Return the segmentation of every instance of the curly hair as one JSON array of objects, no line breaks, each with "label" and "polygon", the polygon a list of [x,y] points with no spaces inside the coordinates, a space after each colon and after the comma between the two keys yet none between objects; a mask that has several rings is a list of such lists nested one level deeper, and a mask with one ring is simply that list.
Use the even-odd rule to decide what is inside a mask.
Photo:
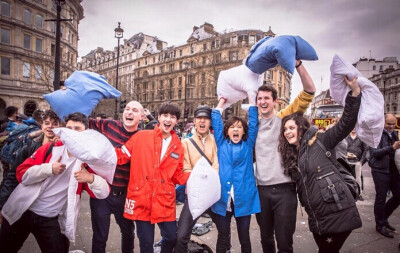
[{"label": "curly hair", "polygon": [[232,116],[225,122],[223,131],[225,139],[229,139],[228,131],[231,126],[237,122],[241,122],[243,127],[243,131],[244,133],[242,139],[245,141],[247,139],[248,131],[248,127],[247,122],[243,119],[239,117],[235,116]]},{"label": "curly hair", "polygon": [[299,170],[298,169],[298,154],[300,146],[299,144],[297,145],[289,144],[287,140],[284,135],[284,131],[286,122],[290,120],[294,121],[298,128],[297,127],[298,140],[300,141],[304,134],[310,126],[309,120],[302,115],[303,114],[298,113],[294,113],[283,118],[282,121],[279,138],[279,142],[278,149],[281,155],[282,159],[282,164],[284,168],[284,174],[291,176],[292,172]]}]

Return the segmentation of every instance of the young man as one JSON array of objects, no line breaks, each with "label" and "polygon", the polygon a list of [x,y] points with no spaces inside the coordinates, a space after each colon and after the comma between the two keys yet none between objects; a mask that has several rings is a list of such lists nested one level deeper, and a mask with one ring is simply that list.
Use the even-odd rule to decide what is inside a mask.
[{"label": "young man", "polygon": [[[108,196],[110,190],[106,181],[102,178],[85,169],[84,164],[71,155],[60,140],[53,145],[49,143],[42,146],[29,158],[17,168],[17,178],[20,183],[14,191],[4,206],[2,212],[4,218],[0,233],[0,240],[1,250],[5,252],[18,252],[31,232],[34,235],[42,252],[68,252],[69,242],[61,231],[61,227],[64,228],[69,239],[73,240],[70,235],[75,234],[77,215],[79,201],[74,202],[72,207],[67,205],[68,199],[76,199],[76,194],[80,194],[83,189],[87,190],[91,197],[104,198]],[[66,120],[66,127],[78,131],[84,131],[88,126],[88,119],[81,113],[69,114]],[[69,192],[70,188],[78,190]]]},{"label": "young man", "polygon": [[[121,251],[124,253],[132,253],[134,248],[134,223],[130,220],[123,218],[124,207],[130,172],[129,164],[117,165],[113,181],[111,185],[111,194],[105,199],[90,199],[91,215],[93,232],[92,245],[92,253],[104,253],[106,249],[106,245],[109,233],[111,213],[113,214],[121,232]],[[91,119],[89,122],[89,128],[97,130],[106,136],[110,141],[114,147],[118,148],[127,142],[129,138],[139,130],[138,126],[139,122],[144,118],[142,105],[136,101],[130,101],[125,108],[122,116],[123,122],[105,119],[95,120]]]},{"label": "young man", "polygon": [[[183,140],[182,143],[184,150],[184,159],[183,168],[184,172],[191,172],[198,161],[202,156],[191,141],[191,138],[203,152],[210,161],[211,161],[213,169],[218,173],[219,163],[218,165],[217,148],[214,136],[210,133],[211,117],[211,108],[206,105],[201,105],[196,108],[194,114],[195,134],[191,137]],[[180,253],[187,253],[187,247],[193,227],[197,223],[198,218],[194,220],[190,212],[187,198],[186,197],[179,219],[177,234],[177,243],[175,248],[175,252]]]},{"label": "young man", "polygon": [[256,176],[260,199],[261,207],[261,213],[256,214],[257,221],[260,227],[261,241],[263,252],[275,252],[275,237],[277,242],[278,252],[293,252],[293,236],[295,229],[297,206],[297,199],[295,185],[290,176],[285,174],[281,160],[281,156],[278,152],[279,136],[282,118],[295,112],[305,112],[312,100],[315,92],[315,87],[312,80],[301,61],[296,61],[296,69],[301,79],[303,86],[303,90],[299,95],[289,106],[278,112],[275,111],[274,106],[278,103],[277,92],[272,86],[263,85],[258,89],[257,100],[257,107],[261,116],[259,119],[259,129],[257,137],[255,149],[256,161]]},{"label": "young man", "polygon": [[130,176],[124,212],[124,217],[131,220],[135,220],[137,229],[137,235],[139,239],[141,253],[153,252],[155,222],[159,226],[163,239],[161,247],[161,252],[172,252],[175,244],[177,227],[176,226],[175,184],[185,184],[190,174],[183,172],[184,151],[181,142],[173,129],[180,117],[180,108],[176,105],[170,102],[165,102],[160,106],[158,119],[159,125],[152,130],[143,130],[132,136],[122,148],[116,148],[118,159],[118,164],[127,164],[130,160]]},{"label": "young man", "polygon": [[[16,177],[16,171],[17,167],[21,164],[28,158],[40,147],[44,145],[49,142],[53,142],[56,137],[52,130],[52,129],[60,126],[62,122],[55,113],[54,111],[50,110],[46,110],[41,113],[39,122],[41,126],[41,130],[36,131],[29,134],[27,142],[21,149],[17,151],[16,159],[12,165],[10,170],[7,176],[4,180],[3,186],[0,190],[0,211],[12,192],[18,184]],[[1,218],[2,218],[0,213],[0,225],[1,223]]]}]

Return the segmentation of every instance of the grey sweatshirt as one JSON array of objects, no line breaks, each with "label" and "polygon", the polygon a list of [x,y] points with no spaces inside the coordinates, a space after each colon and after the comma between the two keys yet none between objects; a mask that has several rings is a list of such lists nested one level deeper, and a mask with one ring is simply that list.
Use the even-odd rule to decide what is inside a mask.
[{"label": "grey sweatshirt", "polygon": [[258,185],[271,185],[283,183],[287,183],[292,181],[290,177],[284,174],[284,169],[281,162],[281,156],[278,150],[279,138],[280,130],[282,119],[276,116],[269,119],[259,118],[259,129],[257,137],[255,146],[256,166],[256,179]]}]

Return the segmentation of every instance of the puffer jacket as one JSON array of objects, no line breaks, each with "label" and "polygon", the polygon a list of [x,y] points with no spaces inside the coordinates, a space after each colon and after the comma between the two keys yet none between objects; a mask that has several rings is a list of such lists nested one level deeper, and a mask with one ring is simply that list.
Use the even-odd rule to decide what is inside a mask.
[{"label": "puffer jacket", "polygon": [[15,161],[12,163],[11,168],[7,175],[3,181],[3,186],[0,190],[0,211],[6,202],[13,191],[17,187],[18,183],[16,176],[16,171],[17,167],[21,164],[39,148],[42,144],[44,136],[43,131],[39,130],[28,134],[27,143],[20,149],[17,152]]},{"label": "puffer jacket", "polygon": [[369,165],[372,171],[374,172],[389,173],[391,164],[389,160],[394,159],[394,155],[395,151],[393,148],[393,143],[399,140],[396,130],[392,132],[392,139],[386,130],[383,130],[382,136],[379,145],[375,148],[369,147],[370,155]]},{"label": "puffer jacket", "polygon": [[253,162],[253,152],[258,130],[257,107],[252,105],[249,109],[249,123],[247,140],[242,140],[238,143],[233,143],[229,138],[225,138],[223,132],[223,123],[221,113],[217,110],[212,110],[212,125],[214,129],[214,133],[218,149],[219,172],[221,187],[221,196],[219,201],[214,204],[211,208],[213,212],[223,216],[226,216],[227,207],[233,185],[234,197],[234,217],[240,217],[250,215],[261,211],[259,196],[254,173]]},{"label": "puffer jacket", "polygon": [[[361,227],[362,223],[353,197],[350,191],[337,173],[334,173],[333,165],[331,159],[327,157],[325,153],[316,141],[310,143],[309,140],[315,137],[324,145],[326,149],[332,153],[334,159],[336,161],[335,146],[348,135],[355,126],[360,105],[361,99],[361,95],[354,97],[347,95],[345,108],[341,120],[332,128],[323,133],[317,132],[317,127],[312,127],[308,129],[300,141],[299,161],[298,163],[299,171],[293,173],[292,176],[297,185],[299,200],[304,207],[308,215],[310,231],[320,235],[350,231],[355,229]],[[335,191],[340,201],[340,207],[335,200]]]}]

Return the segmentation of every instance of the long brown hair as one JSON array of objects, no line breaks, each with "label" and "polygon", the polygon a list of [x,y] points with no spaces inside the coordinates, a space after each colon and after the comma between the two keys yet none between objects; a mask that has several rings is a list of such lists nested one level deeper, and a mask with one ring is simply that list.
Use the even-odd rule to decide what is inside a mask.
[{"label": "long brown hair", "polygon": [[283,118],[282,121],[279,138],[279,142],[278,149],[281,155],[282,159],[282,164],[284,168],[284,173],[287,175],[291,175],[293,171],[298,171],[298,155],[300,144],[297,145],[289,144],[284,135],[284,128],[287,121],[292,120],[294,121],[298,128],[297,127],[298,134],[297,132],[299,143],[303,136],[310,126],[309,120],[302,115],[303,114],[298,113],[294,113]]}]

